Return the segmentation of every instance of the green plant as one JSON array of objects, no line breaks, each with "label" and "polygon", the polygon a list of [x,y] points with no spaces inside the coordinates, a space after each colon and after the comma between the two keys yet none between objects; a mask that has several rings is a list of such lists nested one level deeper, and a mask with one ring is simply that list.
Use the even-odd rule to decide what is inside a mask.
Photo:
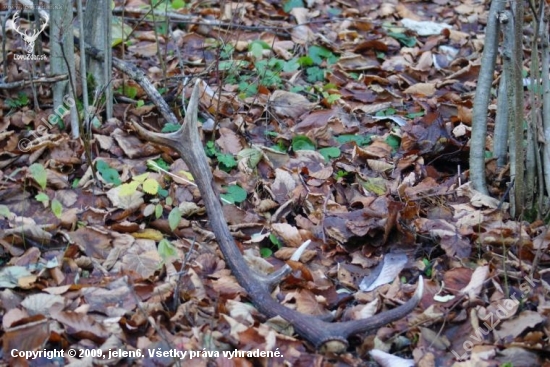
[{"label": "green plant", "polygon": [[303,0],[287,0],[284,4],[283,9],[286,13],[290,13],[291,10],[295,8],[304,8],[305,6]]},{"label": "green plant", "polygon": [[293,150],[295,151],[302,150],[313,150],[317,149],[313,141],[306,136],[304,135],[297,135],[293,137],[291,145]]},{"label": "green plant", "polygon": [[106,182],[111,183],[117,186],[121,184],[120,175],[119,177],[118,171],[110,167],[107,163],[102,160],[97,160],[96,163],[96,168],[98,172]]},{"label": "green plant", "polygon": [[424,265],[424,272],[428,278],[431,278],[433,269],[432,266],[431,262],[426,258],[425,257],[422,261]]},{"label": "green plant", "polygon": [[245,201],[247,197],[247,193],[244,189],[237,185],[231,185],[226,188],[226,193],[220,195],[223,201],[230,204],[239,204]]},{"label": "green plant", "polygon": [[25,106],[29,103],[29,100],[27,95],[21,92],[19,92],[17,98],[13,99],[9,99],[9,98],[5,100],[5,104],[10,108],[13,109],[19,108]]},{"label": "green plant", "polygon": [[371,137],[369,136],[354,135],[350,134],[344,134],[346,135],[342,135],[335,137],[336,141],[340,144],[345,144],[351,142],[355,142],[357,145],[362,146],[369,145],[372,141]]},{"label": "green plant", "polygon": [[171,242],[166,239],[162,239],[159,243],[158,246],[157,251],[160,256],[162,260],[160,266],[165,263],[172,259],[178,258],[177,257],[177,252],[175,247]]},{"label": "green plant", "polygon": [[234,157],[230,154],[223,153],[216,147],[214,142],[208,141],[205,148],[206,155],[211,158],[216,158],[219,164],[221,169],[228,172],[233,168],[237,167],[237,162]]},{"label": "green plant", "polygon": [[260,248],[260,255],[265,258],[269,257],[273,254],[273,250],[277,248],[277,250],[282,248],[282,244],[281,242],[275,234],[271,233],[269,236],[269,239],[271,243],[271,245],[266,247],[266,246]]}]

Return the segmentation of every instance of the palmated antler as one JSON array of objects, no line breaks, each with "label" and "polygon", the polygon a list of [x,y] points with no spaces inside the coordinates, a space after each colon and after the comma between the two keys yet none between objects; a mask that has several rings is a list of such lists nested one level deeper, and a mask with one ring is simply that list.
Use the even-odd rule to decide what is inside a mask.
[{"label": "palmated antler", "polygon": [[151,132],[134,123],[133,125],[141,136],[149,141],[170,147],[178,152],[189,168],[201,193],[211,226],[225,259],[240,285],[244,288],[259,311],[269,317],[280,316],[290,322],[298,333],[322,351],[344,352],[348,345],[347,338],[354,334],[373,330],[403,317],[412,311],[420,301],[423,293],[423,279],[420,277],[416,291],[412,298],[401,306],[366,319],[334,323],[324,321],[311,315],[307,315],[285,307],[272,298],[270,293],[273,287],[290,271],[290,267],[286,265],[274,274],[267,276],[258,274],[249,268],[234,241],[225,220],[219,198],[197,129],[197,120],[200,79],[194,86],[183,126],[176,132],[165,134]]}]

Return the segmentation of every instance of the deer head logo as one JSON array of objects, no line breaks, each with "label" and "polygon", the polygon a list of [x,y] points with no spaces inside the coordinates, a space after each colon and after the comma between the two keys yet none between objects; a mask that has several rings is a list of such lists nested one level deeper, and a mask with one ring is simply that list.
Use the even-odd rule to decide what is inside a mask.
[{"label": "deer head logo", "polygon": [[19,12],[15,13],[12,19],[8,20],[6,23],[6,29],[10,29],[14,31],[22,36],[23,40],[27,45],[26,52],[30,54],[33,53],[34,49],[35,42],[40,34],[42,33],[48,24],[49,20],[49,17],[47,13],[41,10],[40,14],[43,21],[40,30],[32,30],[19,31],[20,23],[16,23],[19,16]]}]

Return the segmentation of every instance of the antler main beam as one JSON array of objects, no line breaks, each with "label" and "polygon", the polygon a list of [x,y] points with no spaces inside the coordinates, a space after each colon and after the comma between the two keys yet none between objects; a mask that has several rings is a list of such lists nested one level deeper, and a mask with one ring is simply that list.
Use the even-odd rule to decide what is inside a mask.
[{"label": "antler main beam", "polygon": [[[249,268],[234,241],[225,221],[217,190],[213,182],[213,178],[197,130],[197,120],[200,79],[194,86],[183,126],[178,131],[167,134],[162,134],[151,132],[134,123],[133,125],[140,135],[149,141],[170,147],[178,152],[189,168],[201,193],[211,226],[225,259],[240,285],[244,288],[259,311],[269,317],[281,316],[293,325],[297,333],[313,344],[318,349],[322,351],[342,352],[348,347],[347,339],[351,335],[375,329],[401,318],[412,311],[421,299],[423,291],[423,281],[420,277],[416,291],[412,298],[401,306],[366,319],[344,322],[334,323],[323,321],[316,317],[292,310],[280,304],[271,297],[269,284],[275,282],[266,280],[264,276],[258,274]],[[279,274],[284,275],[284,271]]]},{"label": "antler main beam", "polygon": [[[280,316],[292,324],[297,333],[322,352],[344,352],[348,346],[348,336],[373,330],[394,321],[402,318],[413,310],[421,300],[423,292],[423,280],[420,276],[417,288],[412,298],[401,306],[366,319],[335,323],[324,321],[316,317],[298,312],[282,305],[272,298],[270,291],[287,273],[291,268],[287,265],[270,276],[260,275],[249,268],[235,243],[225,220],[217,191],[198,133],[197,121],[200,80],[197,80],[193,89],[184,123],[178,131],[166,134],[161,134],[149,131],[134,122],[132,124],[141,137],[151,142],[170,147],[178,152],[189,168],[199,189],[210,221],[210,225],[225,259],[235,277],[259,311],[269,317]],[[168,123],[178,124],[177,119],[158,92],[147,79],[144,73],[133,65],[113,57],[113,66],[128,75],[140,85],[159,110]],[[86,53],[99,60],[103,60],[103,52],[86,44]]]}]

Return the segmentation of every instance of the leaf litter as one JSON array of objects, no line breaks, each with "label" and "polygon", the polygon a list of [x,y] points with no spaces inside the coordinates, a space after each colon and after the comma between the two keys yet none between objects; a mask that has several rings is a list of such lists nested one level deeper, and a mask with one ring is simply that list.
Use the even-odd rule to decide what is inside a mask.
[{"label": "leaf litter", "polygon": [[[505,187],[493,181],[492,198],[473,191],[467,181],[471,113],[488,9],[484,4],[440,0],[426,8],[420,3],[359,3],[246,2],[205,7],[194,1],[171,12],[192,16],[194,22],[169,21],[175,30],[169,35],[153,28],[148,18],[115,18],[134,31],[126,58],[138,64],[162,90],[176,112],[184,115],[179,99],[189,97],[181,76],[202,75],[203,143],[210,158],[216,187],[224,194],[224,213],[248,262],[269,272],[288,262],[293,270],[277,290],[282,302],[303,312],[345,319],[365,318],[410,298],[410,285],[423,274],[427,293],[414,313],[371,334],[354,338],[346,354],[325,357],[308,347],[283,320],[265,320],[249,303],[218,250],[197,189],[184,163],[168,149],[141,142],[125,122],[130,118],[159,130],[166,129],[155,107],[144,99],[141,88],[115,72],[113,83],[118,97],[114,117],[94,129],[95,166],[103,187],[95,187],[81,143],[56,126],[37,138],[42,116],[17,101],[0,101],[2,118],[0,190],[1,298],[3,318],[3,358],[8,361],[11,348],[34,350],[42,348],[200,350],[278,350],[286,357],[275,360],[235,358],[235,364],[366,365],[371,358],[381,365],[488,366],[510,362],[515,366],[548,364],[549,314],[548,230],[542,221],[524,222],[512,220],[506,213]],[[17,79],[26,66],[14,60],[6,81]],[[131,13],[151,4],[138,0],[119,5]],[[170,366],[174,360],[148,357],[138,363]],[[157,46],[165,50],[165,71],[158,68]],[[311,242],[297,260],[291,257],[304,240]],[[32,137],[28,151],[18,148],[19,140]],[[42,104],[51,97],[41,88],[37,97]],[[8,34],[9,49],[16,49],[17,40]],[[181,46],[186,64],[173,54]],[[138,361],[116,359],[108,362],[131,364]],[[211,363],[224,364],[222,358],[210,357]]]}]

